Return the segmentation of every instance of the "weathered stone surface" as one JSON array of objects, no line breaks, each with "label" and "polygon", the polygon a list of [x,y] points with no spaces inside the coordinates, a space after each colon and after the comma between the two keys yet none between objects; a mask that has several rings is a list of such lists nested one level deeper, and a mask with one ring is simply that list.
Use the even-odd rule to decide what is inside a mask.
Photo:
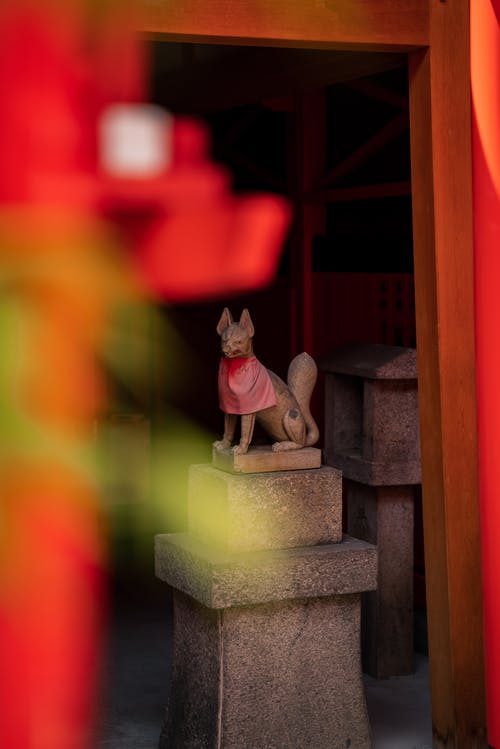
[{"label": "weathered stone surface", "polygon": [[392,461],[382,462],[367,461],[355,455],[342,454],[326,448],[324,454],[326,463],[339,469],[345,477],[363,483],[374,486],[391,485],[421,484],[421,466],[420,461],[413,461],[398,464]]},{"label": "weathered stone surface", "polygon": [[386,487],[371,487],[349,481],[348,490],[348,532],[356,537],[377,545],[378,551],[378,590],[363,594],[362,639],[362,657],[363,667],[366,672],[377,678],[410,674],[414,672],[413,641],[413,522],[414,513],[413,496],[414,489],[410,486]]},{"label": "weathered stone surface", "polygon": [[365,542],[345,536],[342,543],[279,550],[239,553],[218,551],[187,534],[164,534],[156,536],[155,557],[156,575],[174,588],[190,595],[205,606],[216,609],[288,599],[348,594],[375,589],[377,582],[377,552],[374,546]]},{"label": "weathered stone surface", "polygon": [[273,452],[270,445],[250,447],[245,454],[235,455],[230,448],[224,449],[213,448],[212,459],[214,467],[233,473],[254,473],[312,469],[321,467],[321,450],[313,447],[305,447],[301,449]]},{"label": "weathered stone surface", "polygon": [[162,728],[159,745],[161,749],[189,748],[206,749],[218,747],[220,695],[219,681],[221,666],[221,640],[217,637],[221,622],[221,612],[203,607],[187,596],[174,590],[173,599],[174,606],[172,679],[167,710],[167,718]]},{"label": "weathered stone surface", "polygon": [[418,416],[418,395],[415,381],[386,381],[366,380],[364,386],[363,445],[362,450],[364,459],[382,463],[394,463],[399,465],[416,463],[420,465],[419,425]]},{"label": "weathered stone surface", "polygon": [[325,372],[341,374],[364,378],[377,379],[396,379],[400,380],[407,379],[413,380],[417,379],[417,358],[415,349],[381,344],[350,344],[338,349],[321,361],[321,367]]},{"label": "weathered stone surface", "polygon": [[359,594],[277,602],[210,612],[189,597],[175,592],[174,597],[174,619],[175,639],[172,689],[165,723],[160,742],[160,749],[296,749],[300,747],[368,749],[372,746],[359,664]]},{"label": "weathered stone surface", "polygon": [[[417,382],[414,350],[373,345],[343,349],[328,360],[325,384],[325,462],[340,469],[346,478],[372,485],[392,485],[421,483]],[[370,351],[374,351],[370,367]],[[353,357],[351,364],[348,355]]]},{"label": "weathered stone surface", "polygon": [[234,475],[217,469],[209,465],[191,465],[189,480],[188,518],[189,532],[206,543],[230,551],[247,551],[284,548],[341,542],[342,537],[342,476],[339,470],[326,466],[311,470]]}]

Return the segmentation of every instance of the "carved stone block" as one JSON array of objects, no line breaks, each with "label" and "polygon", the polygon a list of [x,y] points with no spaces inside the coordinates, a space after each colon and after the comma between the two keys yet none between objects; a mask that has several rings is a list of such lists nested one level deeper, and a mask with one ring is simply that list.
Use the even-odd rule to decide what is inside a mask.
[{"label": "carved stone block", "polygon": [[285,548],[339,542],[342,538],[342,477],[340,471],[326,466],[311,470],[245,474],[231,474],[208,465],[195,465],[190,468],[188,500],[188,520],[190,533],[207,543],[223,549],[238,551]]}]

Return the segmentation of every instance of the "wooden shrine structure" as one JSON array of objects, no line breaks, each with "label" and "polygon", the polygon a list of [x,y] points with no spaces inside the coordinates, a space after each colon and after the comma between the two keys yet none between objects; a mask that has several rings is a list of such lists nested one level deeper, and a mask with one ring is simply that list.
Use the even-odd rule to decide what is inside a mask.
[{"label": "wooden shrine structure", "polygon": [[[391,55],[407,56],[409,69],[409,106],[416,318],[422,455],[423,509],[433,733],[436,748],[486,747],[480,528],[476,399],[473,230],[471,160],[470,28],[469,3],[464,0],[271,0],[175,0],[144,0],[143,33],[156,40],[230,45],[251,46],[349,52],[350,64],[367,73],[376,62],[371,53],[381,53],[387,66]],[[301,236],[294,254],[300,288],[296,337],[306,347],[312,336],[310,263],[311,235],[324,218],[319,202],[304,204],[299,220]],[[311,173],[297,175],[301,189],[316,179],[319,153],[311,153],[308,162]],[[258,66],[253,73],[250,63],[247,79],[242,85],[265,86],[265,76]],[[307,149],[307,127],[315,101],[303,108],[301,143]],[[408,191],[409,185],[397,184],[384,189]],[[321,84],[321,61],[316,61],[314,70]],[[321,182],[324,192],[330,189],[329,175]],[[402,125],[395,120],[393,130]]]}]

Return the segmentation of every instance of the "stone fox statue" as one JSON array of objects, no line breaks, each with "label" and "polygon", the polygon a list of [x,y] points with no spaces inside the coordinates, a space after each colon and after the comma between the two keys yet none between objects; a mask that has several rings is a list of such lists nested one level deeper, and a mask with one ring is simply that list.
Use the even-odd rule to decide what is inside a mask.
[{"label": "stone fox statue", "polygon": [[220,362],[218,383],[220,406],[225,415],[223,439],[213,443],[216,449],[230,448],[234,438],[238,415],[241,416],[241,440],[232,448],[235,454],[246,454],[251,441],[256,420],[275,441],[272,447],[273,451],[292,450],[314,445],[319,437],[319,431],[309,409],[310,398],[317,378],[317,368],[313,359],[305,352],[295,357],[288,368],[287,384],[273,372],[265,368],[253,354],[252,339],[254,335],[254,329],[248,310],[243,310],[240,321],[235,324],[229,310],[225,308],[217,326],[217,331],[221,337],[222,358]]}]

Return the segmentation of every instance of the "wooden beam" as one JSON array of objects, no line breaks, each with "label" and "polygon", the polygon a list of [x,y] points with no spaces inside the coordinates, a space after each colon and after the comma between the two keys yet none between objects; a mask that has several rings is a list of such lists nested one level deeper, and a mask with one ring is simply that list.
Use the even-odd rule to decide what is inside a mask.
[{"label": "wooden beam", "polygon": [[423,509],[431,689],[434,744],[435,749],[486,748],[479,507],[476,420],[471,157],[469,49],[469,3],[465,0],[449,3],[431,0],[431,50],[410,55],[410,105],[417,337],[423,488]]},{"label": "wooden beam", "polygon": [[309,193],[304,197],[307,203],[327,203],[344,202],[405,196],[411,194],[411,184],[408,180],[407,181],[391,182],[340,188],[333,188],[322,190],[316,190]]},{"label": "wooden beam", "polygon": [[262,183],[264,188],[271,188],[279,193],[285,194],[287,191],[287,185],[286,180],[281,177],[264,166],[247,157],[235,147],[221,149],[221,153],[224,158],[224,161],[229,163],[233,166],[235,165],[253,175],[257,177]]},{"label": "wooden beam", "polygon": [[341,179],[356,169],[373,155],[408,129],[408,114],[404,112],[397,115],[366,141],[353,151],[344,159],[327,172],[320,180],[319,186],[327,186]]},{"label": "wooden beam", "polygon": [[345,49],[359,46],[368,49],[382,49],[397,48],[404,50],[428,43],[428,3],[424,0],[325,0],[241,0],[237,2],[226,0],[175,0],[141,0],[143,15],[139,30],[157,38],[161,37],[174,41],[185,41],[252,44],[279,46],[324,47]]},{"label": "wooden beam", "polygon": [[261,114],[261,108],[257,106],[244,110],[237,119],[224,133],[219,140],[219,145],[221,149],[232,148],[237,141],[258,119]]},{"label": "wooden beam", "polygon": [[158,70],[154,82],[156,93],[166,107],[174,111],[207,113],[255,103],[271,97],[298,95],[304,91],[341,82],[349,81],[406,65],[406,55],[394,53],[333,51],[323,50],[270,48],[266,47],[253,48],[223,47],[220,55],[208,60],[198,60],[192,64],[170,69],[162,72],[162,48],[166,45],[155,43],[155,66]]},{"label": "wooden beam", "polygon": [[385,103],[402,110],[407,110],[408,106],[408,99],[407,95],[401,95],[385,86],[381,85],[372,79],[368,79],[364,78],[350,81],[345,84],[348,88],[359,92],[364,95]]}]

